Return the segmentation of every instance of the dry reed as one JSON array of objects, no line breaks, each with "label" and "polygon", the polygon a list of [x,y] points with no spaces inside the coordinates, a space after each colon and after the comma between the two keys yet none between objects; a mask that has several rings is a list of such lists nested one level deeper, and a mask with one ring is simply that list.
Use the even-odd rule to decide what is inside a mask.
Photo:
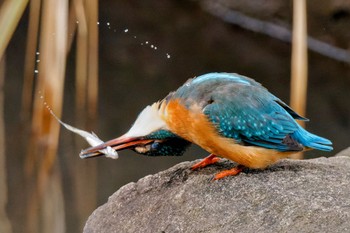
[{"label": "dry reed", "polygon": [[26,47],[25,58],[24,77],[22,93],[22,103],[21,120],[23,124],[29,120],[30,118],[33,94],[34,78],[35,73],[34,72],[35,67],[37,62],[35,58],[36,56],[36,52],[38,41],[39,24],[41,4],[41,0],[31,0],[29,6],[29,21],[27,41]]},{"label": "dry reed", "polygon": [[22,16],[25,9],[28,3],[28,0],[15,0],[17,1],[9,0],[5,0],[1,6],[0,13],[0,57],[1,59],[11,38],[17,26],[19,21]]},{"label": "dry reed", "polygon": [[[27,228],[28,232],[65,232],[64,224],[65,218],[62,209],[64,207],[63,198],[56,194],[62,193],[58,168],[54,169],[59,136],[59,125],[47,110],[43,104],[42,95],[45,96],[45,100],[49,103],[54,112],[59,116],[61,115],[66,62],[67,27],[68,15],[68,1],[62,0],[58,1],[52,0],[44,0],[42,3],[41,28],[40,35],[40,44],[39,48],[40,54],[39,72],[34,97],[33,114],[31,128],[31,140],[28,152],[27,163],[33,166],[28,166],[36,169],[27,169],[27,178],[35,177],[28,182],[33,183],[35,188],[31,189],[30,196],[28,201]],[[38,205],[43,207],[38,209]]]},{"label": "dry reed", "polygon": [[[291,70],[291,85],[290,104],[292,108],[302,116],[306,116],[307,87],[308,72],[307,41],[307,33],[306,4],[306,0],[293,0],[293,26],[292,47]],[[292,158],[297,159],[303,159],[303,153],[298,153]],[[299,121],[298,123],[303,127],[305,126],[305,121]]]},{"label": "dry reed", "polygon": [[[293,0],[293,29],[292,48],[291,71],[291,93],[290,100],[291,106],[295,111],[304,116],[306,115],[307,86],[308,72],[307,49],[307,32],[306,9],[306,0]],[[304,126],[304,122],[300,122],[301,125]]]},{"label": "dry reed", "polygon": [[[66,59],[72,44],[75,32],[77,32],[76,41],[77,45],[76,68],[76,112],[80,127],[86,128],[87,124],[81,124],[87,116],[90,127],[97,114],[97,91],[98,65],[97,61],[98,41],[97,16],[98,8],[98,0],[73,0],[68,8],[68,1],[42,0],[42,9],[40,13],[40,0],[31,2],[30,23],[30,32],[32,36],[28,37],[25,84],[23,92],[23,113],[30,109],[32,92],[36,45],[39,44],[40,59],[38,77],[35,83],[33,114],[31,128],[31,139],[26,162],[26,173],[28,177],[34,177],[27,182],[37,188],[30,190],[27,215],[27,232],[47,232],[48,228],[52,232],[65,232],[64,205],[59,167],[55,161],[59,137],[59,125],[43,105],[42,95],[58,117],[62,111]],[[91,194],[88,199],[84,198],[76,203],[80,219],[80,226],[94,207],[95,209],[96,197],[93,191],[96,187],[96,182],[91,182],[96,176],[96,164],[92,163],[88,167],[81,165],[71,167],[75,188],[76,199],[80,200],[79,195],[86,193],[86,187],[79,184],[79,174],[87,174],[83,170],[89,170],[90,178],[88,186]],[[40,32],[40,40],[38,44],[38,36]],[[38,206],[42,207],[38,213]],[[39,25],[39,18],[42,19]]]},{"label": "dry reed", "polygon": [[4,90],[5,68],[5,55],[0,60],[0,232],[4,233],[8,233],[12,232],[11,224],[7,215],[6,207],[8,198],[7,177],[5,146],[5,133],[4,110]]},{"label": "dry reed", "polygon": [[0,13],[0,73],[0,92],[0,113],[1,111],[0,120],[0,142],[1,146],[0,157],[0,166],[1,168],[0,183],[0,232],[6,233],[11,232],[11,225],[6,213],[7,191],[6,175],[5,150],[5,128],[3,112],[4,111],[3,104],[3,96],[4,98],[3,86],[5,73],[5,61],[4,54],[6,50],[8,44],[28,3],[28,0],[7,0],[2,2]]}]

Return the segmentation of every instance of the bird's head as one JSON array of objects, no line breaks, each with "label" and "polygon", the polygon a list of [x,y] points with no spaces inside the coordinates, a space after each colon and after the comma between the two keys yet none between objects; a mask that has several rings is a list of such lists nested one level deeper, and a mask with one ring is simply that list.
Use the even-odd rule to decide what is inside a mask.
[{"label": "bird's head", "polygon": [[80,154],[80,158],[89,158],[103,155],[99,151],[109,146],[118,151],[130,149],[140,154],[151,156],[163,156],[167,155],[174,156],[178,156],[182,155],[190,144],[191,143],[177,136],[168,129],[162,115],[164,112],[164,106],[160,103],[156,103],[146,107],[140,114],[128,132],[120,137],[108,141],[100,145],[83,150]]}]

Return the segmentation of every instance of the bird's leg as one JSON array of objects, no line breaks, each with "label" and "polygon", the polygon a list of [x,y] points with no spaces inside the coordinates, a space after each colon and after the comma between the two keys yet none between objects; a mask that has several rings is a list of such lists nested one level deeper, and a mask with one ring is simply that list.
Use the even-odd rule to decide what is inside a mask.
[{"label": "bird's leg", "polygon": [[195,170],[199,168],[203,168],[211,164],[213,164],[219,161],[220,159],[215,156],[217,155],[213,154],[211,154],[205,158],[201,161],[195,164],[190,168],[193,170]]},{"label": "bird's leg", "polygon": [[244,168],[244,166],[243,165],[239,165],[231,169],[222,171],[223,172],[220,172],[215,175],[214,180],[222,179],[223,178],[227,176],[234,176],[239,174]]}]

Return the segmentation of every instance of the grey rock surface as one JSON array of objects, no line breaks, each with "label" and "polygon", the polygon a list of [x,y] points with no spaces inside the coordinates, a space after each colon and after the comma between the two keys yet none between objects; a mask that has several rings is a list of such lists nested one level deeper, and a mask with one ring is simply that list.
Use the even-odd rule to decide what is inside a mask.
[{"label": "grey rock surface", "polygon": [[298,161],[294,160],[283,160],[263,171],[253,170],[246,170],[237,176],[229,177],[216,181],[212,180],[214,174],[224,169],[231,168],[234,164],[226,160],[197,171],[191,171],[190,166],[199,161],[181,163],[165,171],[144,177],[135,183],[129,183],[121,188],[109,198],[108,202],[95,210],[88,220],[84,229],[84,233],[101,232],[225,232],[350,232],[350,148],[341,152],[339,156]]}]

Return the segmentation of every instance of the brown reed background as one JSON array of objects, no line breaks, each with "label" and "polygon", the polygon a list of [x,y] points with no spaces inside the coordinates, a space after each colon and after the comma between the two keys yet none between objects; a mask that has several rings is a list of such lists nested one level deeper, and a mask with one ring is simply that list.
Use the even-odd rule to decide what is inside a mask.
[{"label": "brown reed background", "polygon": [[[4,52],[19,21],[26,7],[29,7],[29,21],[23,85],[21,119],[23,123],[31,122],[25,168],[27,198],[25,232],[65,232],[65,218],[64,201],[60,171],[56,158],[59,139],[60,126],[44,105],[44,100],[59,117],[62,111],[64,86],[67,58],[75,33],[76,35],[76,107],[79,121],[75,122],[81,128],[92,129],[96,119],[98,88],[98,0],[75,0],[71,1],[65,0],[47,0],[15,1],[7,0],[2,3],[0,17],[0,58],[4,59]],[[91,166],[78,169],[82,173],[86,168],[91,177],[89,186],[77,185],[76,193],[85,192],[78,189],[88,187],[92,199],[96,199],[96,188],[93,179],[96,166],[92,163]],[[6,183],[2,179],[4,183],[1,187],[3,200],[0,232],[11,232],[11,227],[6,215],[5,207],[6,199]],[[80,213],[84,218],[88,213],[83,210],[91,211],[96,206],[96,200],[91,201],[80,198],[81,203],[76,205],[81,209]],[[6,159],[3,151],[1,158]],[[5,166],[2,172],[6,173]],[[38,73],[33,72],[37,68]]]},{"label": "brown reed background", "polygon": [[[22,124],[30,123],[25,165],[26,191],[26,205],[23,209],[26,216],[25,226],[26,232],[66,232],[66,213],[62,187],[62,172],[56,157],[59,139],[60,127],[44,106],[43,101],[46,101],[57,115],[61,116],[63,104],[64,85],[66,76],[67,57],[72,47],[75,46],[75,109],[76,119],[75,126],[89,130],[96,128],[98,97],[98,10],[99,4],[97,0],[15,0],[4,0],[1,5],[0,14],[0,83],[2,87],[6,79],[4,75],[6,58],[6,48],[26,8],[29,8],[27,43],[25,54],[25,60],[22,99],[21,116]],[[292,45],[291,82],[291,105],[298,112],[305,116],[306,103],[308,66],[307,57],[306,0],[294,0],[293,25],[294,32]],[[82,166],[81,163],[71,164],[74,178],[72,182],[75,195],[77,218],[81,230],[87,217],[96,206],[97,178],[97,167],[95,162]],[[0,232],[11,233],[13,228],[6,213],[7,191],[6,164],[4,119],[3,112],[3,87],[1,89],[0,98]],[[77,148],[83,148],[80,141],[76,141]],[[35,60],[39,51],[40,63]],[[82,178],[88,172],[89,180]],[[36,68],[40,73],[33,72]]]}]

